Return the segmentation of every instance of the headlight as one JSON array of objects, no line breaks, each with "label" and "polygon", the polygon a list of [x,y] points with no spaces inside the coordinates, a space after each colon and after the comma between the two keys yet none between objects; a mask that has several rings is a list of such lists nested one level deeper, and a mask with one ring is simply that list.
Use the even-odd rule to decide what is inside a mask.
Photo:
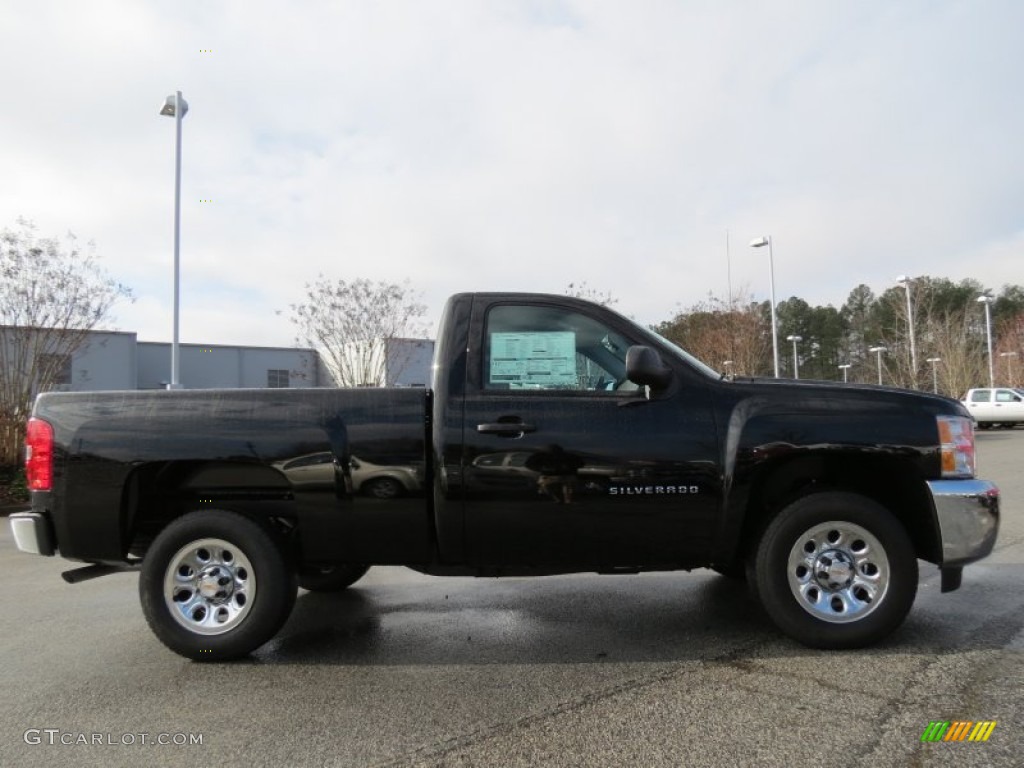
[{"label": "headlight", "polygon": [[975,444],[973,424],[970,418],[955,416],[937,416],[937,422],[941,454],[942,476],[949,478],[972,478],[975,474]]}]

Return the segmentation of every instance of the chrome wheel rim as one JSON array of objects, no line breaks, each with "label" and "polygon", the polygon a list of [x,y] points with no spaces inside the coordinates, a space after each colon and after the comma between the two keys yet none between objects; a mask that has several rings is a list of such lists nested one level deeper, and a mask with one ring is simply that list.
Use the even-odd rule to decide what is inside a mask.
[{"label": "chrome wheel rim", "polygon": [[192,542],[181,548],[171,559],[165,573],[164,586],[165,605],[176,622],[191,632],[203,635],[217,635],[230,631],[239,625],[249,613],[256,593],[256,579],[251,563],[243,551],[232,543],[221,539],[208,538]]},{"label": "chrome wheel rim", "polygon": [[860,620],[877,610],[884,600],[890,583],[891,571],[886,551],[877,538],[861,526],[846,521],[830,521],[813,527],[797,538],[789,554],[787,577],[789,588],[800,606],[815,618],[831,623],[848,623]]}]

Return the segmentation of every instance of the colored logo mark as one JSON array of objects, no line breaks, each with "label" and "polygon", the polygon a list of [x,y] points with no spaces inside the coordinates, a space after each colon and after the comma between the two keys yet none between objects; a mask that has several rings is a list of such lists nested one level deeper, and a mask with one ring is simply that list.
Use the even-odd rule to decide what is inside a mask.
[{"label": "colored logo mark", "polygon": [[976,723],[972,721],[931,721],[919,739],[923,742],[954,741],[988,741],[997,723],[996,721],[980,721]]}]

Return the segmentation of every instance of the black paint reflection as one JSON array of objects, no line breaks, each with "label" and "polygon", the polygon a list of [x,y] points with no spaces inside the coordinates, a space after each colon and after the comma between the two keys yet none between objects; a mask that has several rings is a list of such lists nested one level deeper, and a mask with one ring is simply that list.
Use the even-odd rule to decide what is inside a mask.
[{"label": "black paint reflection", "polygon": [[583,460],[578,456],[565,451],[560,445],[552,444],[532,454],[525,462],[525,466],[537,474],[536,482],[538,493],[558,503],[572,504],[578,480],[577,474],[584,464]]}]

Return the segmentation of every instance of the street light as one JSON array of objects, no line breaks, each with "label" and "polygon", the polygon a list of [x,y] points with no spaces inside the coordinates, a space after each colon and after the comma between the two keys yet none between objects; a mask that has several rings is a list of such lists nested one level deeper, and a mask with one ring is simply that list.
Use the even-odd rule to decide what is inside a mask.
[{"label": "street light", "polygon": [[992,344],[991,321],[991,313],[990,306],[994,299],[986,295],[982,295],[977,298],[977,302],[985,304],[986,330],[988,358],[989,378],[990,388],[994,388],[994,373]]},{"label": "street light", "polygon": [[1008,385],[1012,387],[1014,383],[1014,378],[1012,374],[1012,358],[1017,357],[1017,352],[1013,351],[1009,352],[1004,352],[1000,353],[1000,357],[1007,358],[1007,375]]},{"label": "street light", "polygon": [[794,379],[799,379],[798,361],[797,344],[804,339],[798,335],[789,335],[786,340],[792,342],[793,346]]},{"label": "street light", "polygon": [[933,392],[937,394],[937,370],[936,363],[941,362],[941,358],[934,357],[930,358],[927,358],[926,361],[931,364],[932,368],[933,380]]},{"label": "street light", "polygon": [[883,346],[870,347],[868,352],[877,354],[878,380],[878,384],[882,385],[882,354],[887,351],[887,348]]},{"label": "street light", "polygon": [[772,241],[771,236],[764,236],[750,241],[750,246],[754,248],[768,246],[769,256],[770,296],[771,310],[772,340],[773,354],[774,374],[775,378],[779,378],[779,354],[777,341],[778,337],[777,328],[774,275]]},{"label": "street light", "polygon": [[911,286],[912,278],[905,275],[897,276],[897,282],[902,283],[905,289],[906,295],[908,319],[908,327],[911,355],[911,381],[916,386],[917,361],[916,354],[915,336],[911,298]]},{"label": "street light", "polygon": [[176,91],[173,95],[167,97],[159,115],[174,117],[176,126],[175,186],[174,229],[174,274],[173,297],[173,333],[171,363],[171,381],[168,385],[168,389],[181,389],[179,370],[180,355],[179,342],[179,305],[180,271],[180,200],[181,178],[181,143],[182,121],[188,110],[188,103],[183,99],[180,91]]},{"label": "street light", "polygon": [[848,371],[851,367],[851,364],[842,364],[837,367],[842,370],[843,374],[843,382],[846,383],[848,382]]}]

